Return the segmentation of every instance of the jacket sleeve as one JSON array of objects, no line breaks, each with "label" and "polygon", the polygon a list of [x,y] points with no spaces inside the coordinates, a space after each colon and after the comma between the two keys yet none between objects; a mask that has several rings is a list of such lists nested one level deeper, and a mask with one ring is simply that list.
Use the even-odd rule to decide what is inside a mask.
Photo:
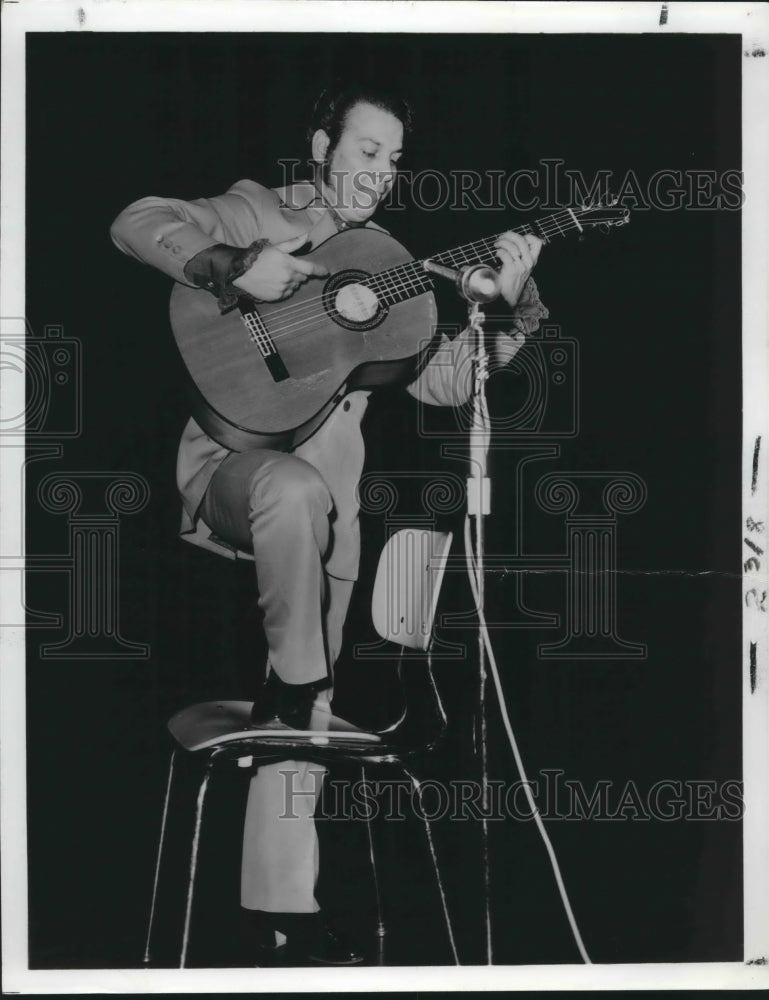
[{"label": "jacket sleeve", "polygon": [[134,202],[121,212],[111,226],[110,234],[115,245],[124,253],[157,268],[178,282],[193,284],[184,274],[184,266],[200,252],[220,243],[244,248],[259,237],[259,215],[260,201],[271,193],[252,181],[239,181],[226,194],[213,198],[190,201],[150,196]]},{"label": "jacket sleeve", "polygon": [[[467,328],[452,340],[444,335],[438,347],[418,377],[405,388],[410,394],[423,403],[446,406],[459,406],[471,399],[473,383],[473,335]],[[506,323],[507,330],[495,333],[496,345],[496,357],[491,369],[502,367],[511,361],[525,342],[526,336],[537,331],[541,320],[550,316],[547,308],[541,303],[534,279],[529,278],[516,305]]]}]

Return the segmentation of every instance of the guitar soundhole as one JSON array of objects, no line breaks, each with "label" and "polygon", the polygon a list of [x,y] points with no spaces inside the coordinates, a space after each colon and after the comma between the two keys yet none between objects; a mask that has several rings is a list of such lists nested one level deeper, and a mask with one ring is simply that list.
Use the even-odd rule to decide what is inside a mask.
[{"label": "guitar soundhole", "polygon": [[378,326],[388,314],[388,306],[366,283],[371,275],[363,270],[346,270],[334,274],[326,284],[323,294],[323,305],[330,318],[344,328],[355,331],[365,331]]}]

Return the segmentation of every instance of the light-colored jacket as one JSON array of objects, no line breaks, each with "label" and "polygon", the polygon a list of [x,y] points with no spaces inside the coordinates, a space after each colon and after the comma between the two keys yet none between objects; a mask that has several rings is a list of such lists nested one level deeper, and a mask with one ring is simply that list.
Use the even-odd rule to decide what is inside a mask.
[{"label": "light-colored jacket", "polygon": [[[306,232],[314,248],[337,232],[337,226],[329,211],[319,204],[313,184],[296,184],[287,188],[269,189],[251,180],[240,180],[221,196],[190,201],[158,197],[145,197],[128,206],[113,223],[110,233],[116,246],[125,253],[155,267],[181,283],[188,284],[183,267],[198,253],[219,242],[244,248],[257,239],[266,238],[275,244]],[[345,580],[357,578],[360,548],[356,488],[362,471],[365,452],[360,426],[367,407],[369,391],[358,390],[348,393],[317,432],[293,452],[316,467],[325,479],[335,504],[334,543],[326,571]],[[232,558],[249,557],[214,538],[198,515],[201,500],[218,466],[230,452],[203,432],[192,418],[183,431],[177,458],[177,482],[183,504],[181,534],[188,540]],[[406,389],[422,403],[453,406],[467,402],[469,379],[454,377],[457,370],[467,372],[472,345],[468,330],[451,340],[445,336],[420,375]],[[530,279],[511,321],[511,336],[501,335],[505,357],[510,358],[522,343],[524,334],[537,329],[539,318],[548,316]]]}]

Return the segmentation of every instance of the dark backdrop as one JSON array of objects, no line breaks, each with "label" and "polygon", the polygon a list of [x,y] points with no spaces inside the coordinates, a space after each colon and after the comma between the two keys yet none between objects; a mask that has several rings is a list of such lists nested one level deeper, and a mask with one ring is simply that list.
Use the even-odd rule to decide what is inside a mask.
[{"label": "dark backdrop", "polygon": [[[90,35],[28,35],[27,314],[34,332],[55,323],[82,343],[83,428],[58,461],[40,461],[28,469],[28,553],[66,552],[66,519],[41,510],[34,493],[42,476],[55,471],[132,471],[151,486],[149,505],[121,522],[120,628],[126,639],[150,644],[147,660],[49,660],[39,646],[66,633],[29,630],[28,655],[30,964],[38,968],[132,966],[141,960],[168,751],[165,718],[190,700],[253,694],[263,657],[249,566],[235,566],[179,542],[173,461],[187,410],[179,361],[166,323],[168,279],[121,256],[109,241],[109,223],[127,203],[149,193],[189,198],[219,193],[240,177],[280,184],[278,158],[305,158],[304,123],[318,83],[329,72],[362,60],[413,93],[419,129],[403,168],[514,170],[553,156],[590,177],[599,169],[646,178],[659,169],[739,169],[740,41],[737,36],[584,36]],[[580,344],[580,429],[546,470],[631,470],[647,483],[648,501],[619,525],[618,634],[649,647],[644,661],[541,660],[536,645],[558,638],[552,629],[493,631],[511,714],[531,778],[552,767],[590,788],[601,778],[647,790],[657,779],[722,781],[741,778],[739,541],[740,383],[739,212],[635,211],[630,227],[603,238],[545,249],[536,276],[553,321]],[[739,960],[741,956],[741,827],[733,821],[593,821],[549,823],[587,949],[599,962]],[[509,820],[492,829],[496,961],[512,964],[578,961],[541,842],[531,824]],[[201,901],[190,960],[209,965],[240,964],[237,925],[239,838],[246,781],[236,773],[218,784],[203,844]],[[386,899],[392,921],[390,962],[449,961],[419,828],[411,821],[382,828]],[[439,454],[440,438],[416,436],[416,404],[390,389],[372,400],[366,423],[369,471],[464,470]],[[463,960],[482,962],[477,824],[435,824]],[[322,824],[325,865],[320,896],[365,936],[373,921],[360,824]],[[351,665],[349,643],[370,638],[364,589],[386,526],[373,515],[364,519],[366,558],[340,674],[341,707],[370,720],[395,697],[389,665]],[[380,221],[418,255],[498,231],[516,215],[411,208],[383,213]],[[442,778],[474,776],[468,707],[474,687],[474,659],[437,665],[452,727],[446,747],[424,772]],[[161,899],[157,961],[173,963],[192,801],[181,796],[172,811],[170,877]],[[488,542],[493,552],[511,551],[513,486],[506,452],[493,455],[496,490]],[[27,584],[31,607],[67,612],[65,575],[36,573]],[[563,523],[541,514],[526,496],[532,551],[557,553],[563,549]],[[526,601],[540,610],[563,611],[563,580],[556,575],[526,582]],[[516,780],[495,706],[491,706],[492,778]],[[488,602],[497,621],[512,607],[514,577],[499,570],[489,576]],[[492,379],[492,406],[503,409],[522,391],[515,375]],[[446,608],[467,608],[469,597],[460,575],[449,576],[443,593]],[[452,428],[450,413],[431,413],[430,429]],[[442,318],[460,321],[457,306],[444,294]],[[472,643],[473,630],[443,636]]]}]

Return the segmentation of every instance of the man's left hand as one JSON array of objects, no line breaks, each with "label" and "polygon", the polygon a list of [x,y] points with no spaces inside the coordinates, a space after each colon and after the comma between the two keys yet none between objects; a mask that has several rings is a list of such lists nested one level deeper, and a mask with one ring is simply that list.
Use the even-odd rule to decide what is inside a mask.
[{"label": "man's left hand", "polygon": [[538,258],[542,245],[542,240],[531,234],[523,235],[510,231],[501,235],[495,243],[498,257],[502,265],[499,273],[501,281],[501,295],[511,307],[515,306]]}]

